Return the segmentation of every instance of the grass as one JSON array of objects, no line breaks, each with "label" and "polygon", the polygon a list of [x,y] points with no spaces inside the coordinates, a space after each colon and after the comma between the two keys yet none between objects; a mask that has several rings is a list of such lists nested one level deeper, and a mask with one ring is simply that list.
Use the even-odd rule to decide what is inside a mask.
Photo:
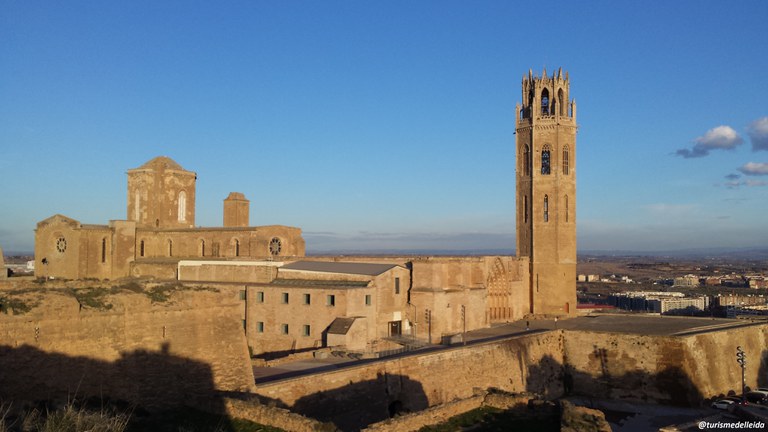
[{"label": "grass", "polygon": [[464,430],[491,432],[516,431],[529,431],[554,432],[560,430],[560,420],[558,415],[546,416],[547,417],[524,415],[511,411],[503,410],[491,407],[481,407],[453,417],[440,424],[422,427],[418,432],[452,432]]},{"label": "grass", "polygon": [[79,289],[71,289],[67,291],[72,295],[73,295],[81,306],[101,310],[107,310],[112,309],[113,305],[107,301],[105,297],[111,292],[105,288],[81,288]]},{"label": "grass", "polygon": [[141,418],[136,418],[130,423],[126,432],[152,431],[157,432],[282,432],[282,429],[267,426],[241,419],[233,419],[225,416],[208,413],[189,408],[184,408],[156,414]]},{"label": "grass", "polygon": [[228,417],[186,408],[151,414],[136,414],[131,410],[122,410],[107,406],[96,409],[81,407],[76,403],[71,402],[64,407],[53,411],[33,409],[16,416],[11,415],[10,405],[0,403],[0,432],[138,432],[142,431],[165,432],[283,432],[283,430],[241,419],[232,419]]},{"label": "grass", "polygon": [[130,413],[124,412],[117,412],[104,408],[97,411],[76,407],[73,402],[62,408],[53,411],[33,409],[15,417],[10,416],[10,405],[5,409],[0,408],[0,416],[0,432],[125,432],[130,420]]},{"label": "grass", "polygon": [[37,304],[29,304],[19,299],[11,297],[0,296],[0,312],[8,314],[12,311],[14,315],[19,315],[24,314],[30,311]]}]

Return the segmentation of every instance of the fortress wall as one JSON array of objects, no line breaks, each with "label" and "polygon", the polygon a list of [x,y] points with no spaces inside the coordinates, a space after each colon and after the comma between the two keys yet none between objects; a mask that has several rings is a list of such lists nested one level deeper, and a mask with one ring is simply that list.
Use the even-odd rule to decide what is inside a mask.
[{"label": "fortress wall", "polygon": [[763,387],[768,387],[768,326],[761,325],[695,335],[684,337],[683,346],[688,354],[684,367],[705,397],[727,394],[731,390],[741,393],[741,369],[736,360],[736,349],[739,345],[746,354],[746,364],[745,375],[746,385],[752,388]]},{"label": "fortress wall", "polygon": [[271,383],[257,385],[256,393],[264,400],[273,400],[297,413],[324,421],[332,420],[339,426],[366,425],[390,418],[390,413],[416,411],[455,400],[471,397],[475,388],[484,389],[493,387],[510,392],[537,392],[553,398],[562,394],[562,332],[548,332],[474,345],[469,348],[455,348],[432,353],[408,356],[315,374],[310,378],[293,378]]},{"label": "fortress wall", "polygon": [[736,346],[741,346],[747,354],[746,384],[754,388],[768,384],[768,370],[764,360],[768,343],[768,326],[751,326],[703,333],[687,336],[649,336],[572,331],[566,332],[564,345],[567,362],[565,386],[576,394],[599,395],[615,399],[649,400],[678,405],[689,405],[698,406],[703,400],[733,391],[741,392],[741,370],[736,361]]},{"label": "fortress wall", "polygon": [[96,396],[129,401],[151,407],[161,407],[198,402],[210,405],[216,391],[247,391],[253,387],[253,376],[242,326],[239,318],[241,305],[228,294],[209,291],[175,291],[166,302],[153,303],[146,294],[125,292],[98,298],[107,305],[98,309],[81,305],[72,295],[48,290],[43,294],[26,294],[26,303],[40,302],[39,306],[21,315],[0,315],[0,400],[24,401]]}]

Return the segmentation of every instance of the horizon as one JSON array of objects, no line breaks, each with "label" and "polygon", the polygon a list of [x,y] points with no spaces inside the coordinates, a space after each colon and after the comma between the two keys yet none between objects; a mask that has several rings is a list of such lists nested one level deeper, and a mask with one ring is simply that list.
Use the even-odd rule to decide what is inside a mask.
[{"label": "horizon", "polygon": [[0,8],[0,89],[0,180],[5,187],[4,205],[0,207],[0,247],[5,251],[33,251],[35,224],[57,213],[90,225],[126,218],[126,171],[164,154],[197,174],[196,224],[221,227],[223,199],[232,191],[243,192],[251,202],[251,225],[287,225],[302,228],[309,254],[364,250],[370,253],[389,250],[515,250],[515,104],[520,103],[522,78],[531,68],[535,75],[569,72],[572,96],[578,104],[576,150],[577,251],[667,251],[701,249],[763,249],[768,242],[768,107],[764,73],[768,61],[754,42],[768,39],[768,2],[746,1],[734,6],[706,0],[692,8],[686,3],[567,3],[548,11],[545,21],[536,9],[492,1],[475,4],[423,2],[290,4],[236,2],[224,5],[190,5],[184,2],[112,4],[5,3]]}]

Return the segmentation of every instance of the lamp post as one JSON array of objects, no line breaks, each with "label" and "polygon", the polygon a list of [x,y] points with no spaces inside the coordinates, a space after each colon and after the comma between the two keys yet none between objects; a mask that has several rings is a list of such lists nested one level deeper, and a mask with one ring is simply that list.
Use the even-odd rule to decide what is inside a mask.
[{"label": "lamp post", "polygon": [[428,333],[428,343],[431,344],[431,310],[426,308],[425,313],[425,320],[427,325]]},{"label": "lamp post", "polygon": [[737,346],[737,355],[736,353],[737,361],[741,367],[742,383],[741,381],[742,387],[742,404],[746,403],[745,402],[745,391],[746,387],[745,380],[745,373],[746,359],[745,353],[742,349],[741,346]]}]

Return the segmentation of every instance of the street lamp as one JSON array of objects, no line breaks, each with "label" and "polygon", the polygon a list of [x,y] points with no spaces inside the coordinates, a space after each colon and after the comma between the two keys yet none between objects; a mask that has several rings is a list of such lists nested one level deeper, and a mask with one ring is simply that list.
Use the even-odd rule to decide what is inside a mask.
[{"label": "street lamp", "polygon": [[745,403],[745,395],[746,389],[745,378],[745,374],[746,358],[745,353],[742,349],[741,346],[737,346],[737,355],[736,353],[737,361],[741,367],[742,379],[742,403]]}]

